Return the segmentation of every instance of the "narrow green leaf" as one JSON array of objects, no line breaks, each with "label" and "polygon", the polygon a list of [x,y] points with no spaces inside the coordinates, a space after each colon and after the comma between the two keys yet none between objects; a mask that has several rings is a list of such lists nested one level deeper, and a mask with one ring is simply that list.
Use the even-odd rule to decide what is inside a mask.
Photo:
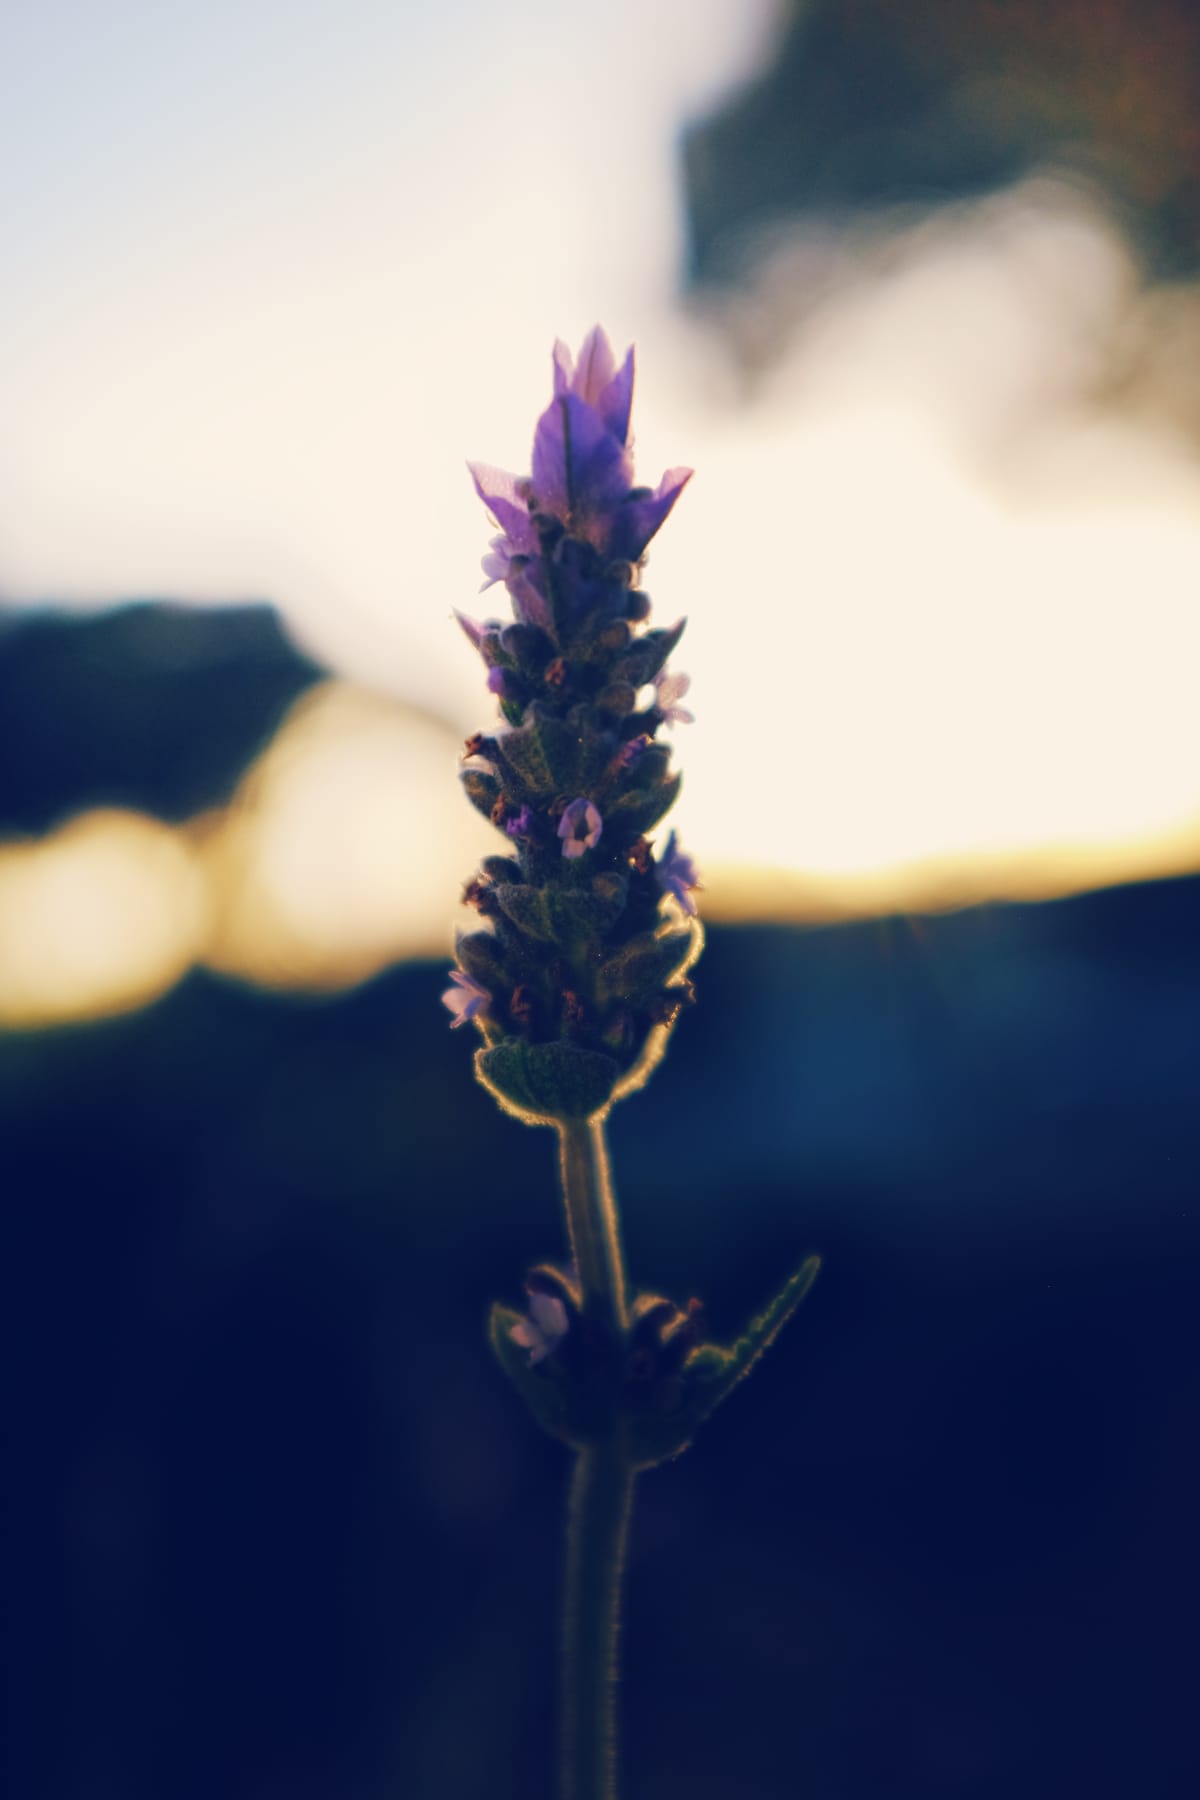
[{"label": "narrow green leaf", "polygon": [[650,831],[662,818],[676,801],[681,785],[682,777],[677,773],[649,792],[628,792],[609,805],[606,814],[614,825],[619,824],[622,830],[640,836]]},{"label": "narrow green leaf", "polygon": [[616,675],[638,687],[648,684],[661,670],[682,637],[686,622],[681,620],[677,626],[666,629],[651,629],[635,641],[616,667]]},{"label": "narrow green leaf", "polygon": [[494,934],[488,931],[479,931],[460,935],[456,941],[455,956],[460,967],[494,994],[499,992],[507,985],[512,985],[502,948]]},{"label": "narrow green leaf", "polygon": [[651,933],[639,934],[605,962],[597,974],[597,990],[600,997],[643,1007],[691,961],[694,955],[692,933],[688,930],[672,930],[658,935]]},{"label": "narrow green leaf", "polygon": [[501,785],[497,778],[477,769],[469,768],[461,771],[460,780],[471,804],[485,817],[489,818],[501,794]]},{"label": "narrow green leaf", "polygon": [[541,714],[536,707],[529,707],[524,724],[501,734],[497,741],[498,752],[503,761],[515,774],[530,794],[544,798],[575,791],[578,759],[576,735],[562,721]]},{"label": "narrow green leaf", "polygon": [[[713,1362],[707,1398],[699,1417],[706,1417],[750,1371],[798,1308],[812,1286],[820,1269],[822,1259],[815,1255],[807,1258],[758,1316],[753,1319],[742,1336],[722,1352],[722,1362]],[[703,1383],[708,1372],[697,1369],[695,1356],[686,1364],[689,1375],[699,1374]]]},{"label": "narrow green leaf", "polygon": [[588,887],[549,890],[549,905],[557,942],[569,944],[608,930],[615,924],[625,904],[628,888],[628,882],[615,874],[601,872]]},{"label": "narrow green leaf", "polygon": [[521,883],[498,883],[493,890],[496,900],[506,916],[524,933],[540,941],[552,944],[557,942],[558,933],[547,890]]}]

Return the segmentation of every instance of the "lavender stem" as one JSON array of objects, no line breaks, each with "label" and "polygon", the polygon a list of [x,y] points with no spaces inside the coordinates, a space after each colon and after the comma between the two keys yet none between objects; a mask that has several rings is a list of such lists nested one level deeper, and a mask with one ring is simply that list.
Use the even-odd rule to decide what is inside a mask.
[{"label": "lavender stem", "polygon": [[635,1473],[618,1439],[579,1450],[572,1479],[568,1528],[563,1644],[563,1683],[562,1800],[616,1800],[616,1718],[617,1660],[621,1590]]},{"label": "lavender stem", "polygon": [[626,1280],[616,1203],[612,1188],[604,1123],[569,1119],[559,1124],[561,1182],[572,1250],[578,1272],[584,1316],[613,1331],[620,1339],[627,1329]]}]

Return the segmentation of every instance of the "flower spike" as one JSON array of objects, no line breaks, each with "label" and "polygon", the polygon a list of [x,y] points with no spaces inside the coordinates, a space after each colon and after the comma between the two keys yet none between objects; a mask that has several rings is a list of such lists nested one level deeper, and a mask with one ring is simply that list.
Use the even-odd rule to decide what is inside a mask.
[{"label": "flower spike", "polygon": [[[682,931],[672,898],[694,922],[695,867],[673,844],[656,863],[646,838],[671,807],[680,783],[659,730],[691,717],[680,704],[688,677],[663,673],[682,628],[654,629],[637,579],[646,548],[690,477],[688,469],[671,469],[655,489],[635,486],[630,431],[635,354],[620,359],[598,325],[575,354],[561,340],[553,347],[553,395],[536,423],[528,477],[475,461],[467,467],[495,529],[482,564],[486,587],[502,582],[513,608],[510,624],[455,616],[485,666],[485,681],[504,718],[493,736],[477,736],[461,774],[468,798],[503,834],[505,854],[487,858],[465,893],[487,927],[463,939],[473,961],[456,971],[446,999],[455,1026],[472,1020],[484,1036],[476,1070],[503,1105],[534,1123],[594,1117],[647,1078],[691,989],[685,977],[699,950],[699,926]],[[656,703],[639,711],[636,696],[653,683]]]},{"label": "flower spike", "polygon": [[462,892],[478,919],[458,936],[446,1004],[455,1028],[473,1020],[483,1041],[474,1061],[479,1080],[511,1115],[555,1129],[571,1259],[569,1271],[542,1263],[527,1274],[525,1313],[496,1302],[488,1317],[495,1358],[542,1428],[578,1452],[570,1510],[562,1644],[564,1707],[562,1792],[615,1798],[615,1672],[622,1548],[635,1475],[686,1450],[700,1424],[746,1374],[802,1300],[819,1266],[811,1257],[732,1345],[706,1341],[701,1301],[630,1290],[603,1123],[613,1103],[645,1084],[694,992],[689,976],[704,941],[696,917],[697,869],[671,829],[659,854],[653,836],[680,789],[663,729],[690,721],[687,675],[667,671],[685,626],[653,628],[639,574],[646,550],[691,477],[687,468],[670,469],[654,489],[635,485],[630,430],[634,351],[619,364],[607,335],[595,326],[576,355],[559,340],[552,353],[553,396],[536,423],[528,479],[476,462],[470,474],[497,531],[482,562],[486,586],[503,582],[513,608],[511,622],[457,620],[482,662],[502,720],[465,740],[460,776],[468,798],[500,834],[502,849],[487,857]]}]

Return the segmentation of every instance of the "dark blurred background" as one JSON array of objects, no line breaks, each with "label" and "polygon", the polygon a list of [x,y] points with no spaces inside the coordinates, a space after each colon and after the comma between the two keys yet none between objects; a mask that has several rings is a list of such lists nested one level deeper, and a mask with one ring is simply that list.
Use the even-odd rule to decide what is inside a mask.
[{"label": "dark blurred background", "polygon": [[[475,840],[451,841],[457,713],[414,662],[398,699],[339,681],[268,605],[50,607],[46,579],[0,613],[0,1194],[0,1361],[7,1398],[4,1793],[16,1800],[479,1800],[553,1795],[557,1600],[567,1459],[525,1418],[483,1343],[487,1304],[517,1298],[525,1266],[562,1248],[550,1138],[498,1116],[439,1006],[454,893],[443,862],[467,875]],[[626,1800],[1170,1799],[1195,1793],[1196,1283],[1200,1148],[1200,871],[1200,832],[1182,833],[1161,879],[1131,839],[1123,881],[1034,903],[1001,896],[955,910],[795,906],[796,883],[758,872],[755,903],[716,875],[698,996],[652,1086],[615,1113],[610,1137],[637,1283],[704,1298],[715,1333],[729,1337],[810,1249],[826,1266],[801,1315],[684,1458],[640,1483],[631,1550],[623,1703]],[[1189,318],[1200,237],[1200,26],[1186,5],[838,2],[781,9],[739,85],[694,108],[678,141],[684,212],[677,307],[760,389],[831,272],[771,284],[797,228],[846,235],[893,208],[909,226],[1048,170],[1102,196],[1133,248],[1141,305]],[[374,782],[370,840],[395,839],[394,868],[333,828]],[[289,771],[317,768],[325,812],[288,814]],[[321,897],[330,862],[362,889],[350,924]],[[1187,390],[1168,384],[1177,453],[1195,458]],[[1146,396],[1145,357],[1135,345],[1109,385]],[[1021,857],[962,880],[1022,892]]]}]

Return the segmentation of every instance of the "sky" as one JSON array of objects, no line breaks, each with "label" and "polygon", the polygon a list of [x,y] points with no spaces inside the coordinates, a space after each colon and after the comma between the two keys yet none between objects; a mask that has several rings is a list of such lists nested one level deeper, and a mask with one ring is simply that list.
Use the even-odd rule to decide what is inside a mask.
[{"label": "sky", "polygon": [[[11,602],[93,606],[143,594],[212,602],[272,598],[301,644],[347,683],[286,729],[323,750],[286,760],[295,779],[248,777],[255,800],[205,867],[222,872],[224,899],[182,916],[224,919],[207,953],[253,970],[255,934],[227,894],[272,891],[331,920],[342,973],[448,936],[448,925],[348,923],[363,879],[390,893],[405,846],[379,842],[383,808],[425,846],[430,912],[475,851],[445,748],[386,705],[407,700],[443,716],[453,738],[485,723],[490,705],[450,609],[474,610],[488,529],[463,467],[467,456],[522,470],[558,334],[576,342],[596,319],[639,351],[635,428],[641,478],[687,462],[698,474],[653,548],[647,583],[662,622],[690,619],[676,663],[692,674],[695,726],[676,728],[686,787],[678,821],[708,878],[709,912],[786,916],[1046,891],[1200,863],[1200,758],[1191,679],[1200,645],[1200,462],[1170,423],[1096,398],[1143,303],[1131,250],[1096,195],[1049,177],[931,221],[812,227],[785,240],[745,307],[771,319],[782,346],[768,379],[748,383],[731,350],[739,321],[680,298],[683,228],[678,132],[752,74],[772,40],[771,0],[613,0],[602,15],[575,5],[213,4],[46,4],[0,15],[0,382],[7,422],[0,451],[0,592]],[[359,888],[321,892],[318,871],[276,845],[344,832]],[[331,809],[329,762],[340,729],[353,779]],[[428,796],[446,758],[445,804]]]}]

